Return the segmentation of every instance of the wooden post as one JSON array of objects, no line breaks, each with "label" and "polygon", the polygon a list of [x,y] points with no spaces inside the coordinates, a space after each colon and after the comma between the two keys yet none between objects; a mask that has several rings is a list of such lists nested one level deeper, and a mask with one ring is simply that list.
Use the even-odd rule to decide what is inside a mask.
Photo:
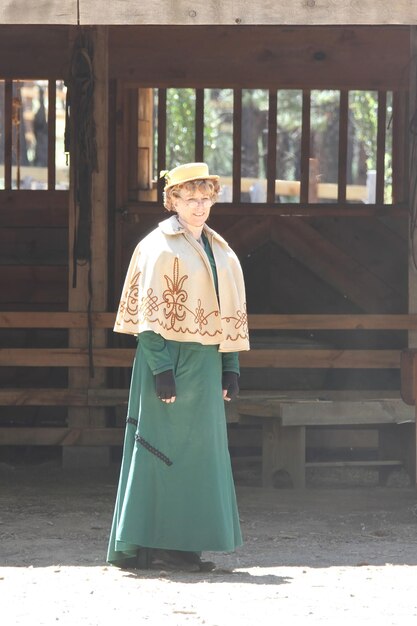
[{"label": "wooden post", "polygon": [[[415,221],[417,213],[417,195],[415,190],[417,175],[417,170],[416,137],[414,128],[409,135],[409,179],[410,225],[408,277],[409,279],[409,313],[417,313],[417,270],[415,261],[417,252],[417,225]],[[417,26],[410,26],[410,78],[409,115],[411,120],[416,113],[417,109]],[[409,348],[417,348],[417,331],[409,331],[408,336],[408,344]],[[414,356],[413,370],[414,392],[416,392],[417,377],[416,358]],[[416,452],[417,450],[417,419],[416,421]],[[417,416],[417,402],[415,402],[416,410],[416,418]]]},{"label": "wooden post", "polygon": [[153,117],[154,115],[153,88],[138,88],[137,131],[138,161],[137,164],[137,181],[134,187],[138,186],[138,200],[144,200],[155,201],[157,198],[157,191],[152,189],[153,169]]},{"label": "wooden post", "polygon": [[[95,82],[94,99],[94,115],[96,130],[98,165],[98,171],[93,173],[92,184],[91,255],[92,312],[107,311],[108,242],[108,28],[99,26],[92,28],[94,55],[93,61]],[[63,464],[68,467],[91,466],[103,466],[109,464],[109,448],[93,447],[74,447],[66,446],[63,451]],[[70,272],[69,311],[87,311],[89,298],[88,279],[90,264],[86,262],[77,266],[77,286],[72,289],[72,241],[70,241]],[[70,408],[68,415],[68,427],[73,428],[97,428],[106,426],[106,408]],[[69,388],[98,388],[106,386],[106,369],[96,367],[93,377],[87,368],[69,368]],[[69,346],[88,348],[88,333],[83,330],[69,330]],[[106,329],[92,329],[92,342],[94,348],[106,347]],[[69,232],[72,239],[76,217],[74,206],[70,206]]]}]

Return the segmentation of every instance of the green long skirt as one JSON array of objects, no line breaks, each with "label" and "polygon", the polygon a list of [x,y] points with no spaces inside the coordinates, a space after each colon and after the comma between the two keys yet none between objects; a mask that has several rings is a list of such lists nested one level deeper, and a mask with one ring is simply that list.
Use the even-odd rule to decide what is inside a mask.
[{"label": "green long skirt", "polygon": [[196,343],[167,341],[175,371],[177,398],[173,404],[164,403],[156,397],[153,376],[139,345],[133,366],[123,456],[114,515],[106,561],[115,564],[136,555],[139,547],[172,549],[190,551],[232,551],[242,543],[227,438],[225,412],[221,386],[222,362],[217,346],[206,346]]}]

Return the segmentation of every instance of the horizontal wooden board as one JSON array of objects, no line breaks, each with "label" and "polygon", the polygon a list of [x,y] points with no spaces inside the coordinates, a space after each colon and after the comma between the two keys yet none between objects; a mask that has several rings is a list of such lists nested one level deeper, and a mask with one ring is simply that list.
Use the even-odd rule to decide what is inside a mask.
[{"label": "horizontal wooden board", "polygon": [[0,24],[77,24],[77,3],[79,7],[80,23],[84,25],[107,24],[185,24],[189,25],[206,24],[284,24],[289,25],[310,24],[411,24],[417,22],[417,9],[414,3],[407,0],[397,0],[393,3],[388,0],[329,0],[323,3],[316,0],[293,2],[289,5],[285,0],[258,0],[252,4],[244,0],[236,0],[232,2],[196,0],[191,4],[185,0],[170,1],[166,0],[153,1],[145,0],[139,3],[135,0],[114,0],[110,3],[86,0],[45,0],[36,3],[30,2],[23,3],[11,0],[4,0],[0,8]]},{"label": "horizontal wooden board", "polygon": [[0,277],[0,303],[43,303],[47,304],[67,302],[68,268],[65,266],[24,266],[14,265],[1,268]]},{"label": "horizontal wooden board", "polygon": [[[178,0],[174,2],[145,0],[139,3],[133,0],[114,0],[110,3],[93,2],[86,0],[79,0],[81,24],[185,24],[189,25],[208,24],[284,24],[289,25],[310,24],[409,24],[417,22],[417,7],[408,0],[399,0],[393,3],[388,0],[329,0],[325,2],[314,0],[293,2],[289,3],[285,0],[258,0],[249,4],[246,0],[234,0],[234,2],[195,0],[191,3],[185,0]],[[58,0],[49,0],[53,4]]]},{"label": "horizontal wooden board", "polygon": [[9,388],[7,389],[0,389],[0,405],[9,406],[88,406],[92,407],[105,406],[116,406],[127,404],[129,389],[95,389],[91,388],[85,389],[67,388],[63,389],[51,388]]},{"label": "horizontal wooden board", "polygon": [[285,403],[281,405],[280,412],[281,423],[285,426],[334,425],[345,424],[349,425],[360,424],[383,424],[413,422],[415,418],[414,408],[407,405],[400,400],[390,400],[378,401],[372,401],[344,402],[340,401],[328,402],[301,402],[297,404]]},{"label": "horizontal wooden board", "polygon": [[[215,26],[187,28],[178,26],[114,27],[109,30],[109,69],[111,77],[147,86],[171,86],[273,88],[296,88],[385,89],[408,90],[407,67],[409,60],[409,29],[405,27],[337,27],[293,28],[266,25],[255,28]],[[271,14],[267,22],[271,25]]]},{"label": "horizontal wooden board", "polygon": [[306,462],[305,467],[308,468],[343,468],[354,467],[375,468],[375,469],[387,467],[393,467],[402,466],[403,462],[399,460],[365,460],[363,461],[340,461],[318,462]]},{"label": "horizontal wooden board", "polygon": [[[301,349],[261,350],[240,353],[240,363],[242,367],[263,368],[334,368],[397,369],[400,365],[400,350],[327,350],[317,349],[305,350]],[[88,350],[75,348],[27,349],[1,348],[0,353],[0,366],[68,367],[89,367],[89,359]],[[133,349],[103,348],[93,350],[94,363],[96,367],[131,367],[135,353]]]},{"label": "horizontal wooden board", "polygon": [[41,0],[35,3],[30,1],[26,2],[11,0],[2,0],[0,7],[0,24],[9,24],[13,25],[20,24],[36,24],[40,25],[51,24],[77,24],[77,2],[74,0]]},{"label": "horizontal wooden board", "polygon": [[[370,315],[372,314],[342,314],[338,315],[320,314],[253,314],[248,316],[250,330],[366,330],[417,330],[417,314]],[[87,313],[77,312],[40,312],[0,311],[0,328],[67,328],[71,329],[88,328],[88,318]],[[92,314],[93,328],[113,328],[116,315],[116,312],[100,312]]]},{"label": "horizontal wooden board", "polygon": [[80,429],[72,428],[46,428],[42,427],[36,428],[20,427],[22,428],[4,427],[0,429],[0,445],[31,445],[66,446],[117,446],[123,444],[124,429],[120,428],[84,428]]},{"label": "horizontal wooden board", "polygon": [[[7,4],[9,13],[13,9],[15,21],[11,26],[10,18],[6,18],[4,0],[0,4],[0,78],[27,79],[62,79],[66,77],[69,58],[69,28],[65,26],[57,26],[59,16],[65,14],[65,5],[70,2],[75,9],[75,0],[64,0],[62,10],[57,8],[55,14],[55,19],[47,20],[43,11],[45,2],[37,3],[27,2],[23,10],[21,1],[9,0]],[[35,21],[28,19],[32,8],[40,14],[43,21],[39,22],[34,27]],[[16,25],[23,22],[30,25]],[[3,25],[7,19],[9,25]]]},{"label": "horizontal wooden board", "polygon": [[[243,202],[238,204],[226,203],[217,203],[212,211],[212,217],[218,216],[222,217],[235,216],[261,217],[265,216],[272,217],[286,216],[295,217],[316,217],[320,216],[349,217],[381,217],[388,216],[403,224],[408,216],[407,208],[403,205],[390,205],[335,203],[313,203],[309,204],[301,203],[247,203]],[[148,203],[128,202],[123,219],[137,222],[139,216],[155,216],[155,220],[165,217],[161,207],[156,203]]]},{"label": "horizontal wooden board", "polygon": [[31,265],[67,265],[68,261],[68,233],[67,228],[53,228],[48,225],[45,227],[12,227],[8,228],[0,227],[0,265],[24,264]]},{"label": "horizontal wooden board", "polygon": [[333,426],[368,425],[413,422],[415,418],[414,407],[407,406],[400,398],[398,392],[378,390],[370,391],[319,391],[276,392],[272,393],[242,393],[234,407],[234,421],[242,421],[251,424],[253,419],[267,417],[278,418],[283,426]]},{"label": "horizontal wooden board", "polygon": [[65,191],[8,191],[0,190],[0,227],[38,227],[42,224],[45,228],[52,227],[62,227],[64,228],[68,226],[68,213],[69,193]]}]

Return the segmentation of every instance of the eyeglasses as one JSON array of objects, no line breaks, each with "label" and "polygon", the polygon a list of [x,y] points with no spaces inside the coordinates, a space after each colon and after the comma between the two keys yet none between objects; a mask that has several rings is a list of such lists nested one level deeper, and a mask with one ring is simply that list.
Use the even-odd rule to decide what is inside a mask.
[{"label": "eyeglasses", "polygon": [[193,209],[197,209],[200,205],[200,204],[205,208],[203,209],[207,209],[211,207],[213,203],[211,199],[212,198],[207,198],[197,199],[193,198],[189,199],[186,199],[181,196],[178,197],[186,204],[188,208]]}]

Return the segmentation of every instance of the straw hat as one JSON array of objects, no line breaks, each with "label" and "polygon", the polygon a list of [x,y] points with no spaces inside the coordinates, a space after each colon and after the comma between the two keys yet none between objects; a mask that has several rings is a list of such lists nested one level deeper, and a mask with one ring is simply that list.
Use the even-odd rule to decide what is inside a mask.
[{"label": "straw hat", "polygon": [[169,171],[161,172],[160,176],[165,178],[166,184],[165,182],[164,192],[171,187],[195,180],[206,179],[217,181],[220,177],[216,175],[210,175],[207,163],[188,163],[179,166]]}]

